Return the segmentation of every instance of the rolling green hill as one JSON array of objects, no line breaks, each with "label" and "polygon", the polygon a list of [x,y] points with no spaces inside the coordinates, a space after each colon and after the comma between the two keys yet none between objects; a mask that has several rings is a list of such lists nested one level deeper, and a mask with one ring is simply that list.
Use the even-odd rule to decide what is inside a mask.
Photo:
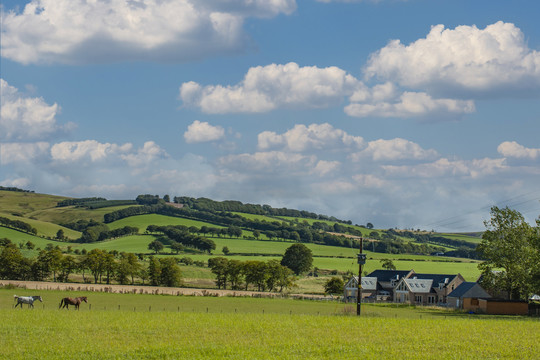
[{"label": "rolling green hill", "polygon": [[[150,225],[164,226],[173,225],[194,226],[198,228],[205,226],[217,228],[226,227],[203,221],[174,216],[148,214],[127,217],[107,224],[110,231],[128,226],[139,228],[139,234],[112,239],[106,241],[83,244],[79,243],[54,241],[46,238],[54,238],[58,230],[62,229],[69,240],[80,239],[81,233],[61,226],[58,224],[72,223],[82,219],[103,222],[105,214],[129,207],[125,206],[106,207],[92,210],[76,206],[56,207],[57,202],[68,198],[64,197],[24,192],[16,192],[0,190],[0,216],[23,221],[37,229],[37,236],[28,234],[0,226],[0,238],[7,238],[16,243],[25,243],[29,240],[37,246],[35,250],[23,250],[24,256],[37,256],[37,248],[44,249],[48,244],[57,245],[64,249],[70,246],[72,250],[93,249],[113,250],[149,254],[148,245],[156,237],[145,233],[146,227]],[[293,242],[288,240],[270,241],[262,232],[257,241],[251,230],[242,229],[242,234],[239,238],[221,237],[208,237],[216,243],[216,249],[211,256],[190,249],[180,253],[178,257],[190,256],[195,260],[207,261],[212,256],[223,256],[222,248],[226,246],[230,252],[229,258],[243,260],[262,260],[279,259]],[[367,251],[368,262],[364,270],[371,271],[381,267],[380,259],[391,259],[398,269],[413,269],[418,272],[447,273],[460,273],[468,280],[476,280],[478,275],[477,262],[464,259],[405,254],[390,254]],[[306,243],[314,254],[314,266],[320,269],[357,272],[356,254],[359,250],[353,248]],[[333,228],[335,222],[328,220],[318,220],[310,218],[299,218],[287,216],[275,217],[234,212],[247,219],[270,222],[278,222],[307,223],[322,222]],[[352,228],[368,238],[374,232],[380,238],[384,237],[387,231],[379,229],[367,229],[363,227],[338,223],[343,226]],[[448,238],[465,241],[475,244],[479,242],[480,238],[466,234],[437,234]],[[396,237],[406,242],[415,240],[404,236]],[[170,249],[166,247],[163,254],[170,254]]]}]

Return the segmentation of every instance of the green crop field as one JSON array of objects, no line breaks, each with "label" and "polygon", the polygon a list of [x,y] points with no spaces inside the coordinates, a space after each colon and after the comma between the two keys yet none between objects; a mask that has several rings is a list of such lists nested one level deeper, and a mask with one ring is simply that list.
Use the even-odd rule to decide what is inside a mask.
[{"label": "green crop field", "polygon": [[89,296],[89,304],[83,304],[80,311],[57,310],[60,297],[76,294],[56,291],[42,292],[45,303],[39,303],[34,310],[12,308],[14,291],[2,289],[0,293],[0,315],[3,321],[0,327],[0,358],[5,359],[132,359],[279,359],[337,359],[357,357],[379,360],[380,356],[403,359],[510,359],[514,358],[535,359],[540,352],[540,323],[537,319],[470,315],[431,309],[368,305],[363,305],[363,317],[350,316],[354,309],[343,304],[298,300],[199,297],[92,293],[76,293]]}]

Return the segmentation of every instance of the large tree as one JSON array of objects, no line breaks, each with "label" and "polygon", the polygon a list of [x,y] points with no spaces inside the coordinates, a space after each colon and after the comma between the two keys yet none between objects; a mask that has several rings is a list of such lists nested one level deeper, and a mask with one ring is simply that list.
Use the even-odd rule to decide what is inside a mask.
[{"label": "large tree", "polygon": [[497,207],[491,207],[491,220],[483,222],[487,229],[482,236],[482,242],[477,246],[477,251],[485,261],[478,265],[483,277],[482,284],[489,289],[506,291],[508,299],[527,299],[529,295],[538,290],[535,285],[534,279],[540,262],[540,249],[538,237],[538,228],[531,227],[520,213],[507,207],[501,209]]},{"label": "large tree", "polygon": [[342,278],[338,277],[333,277],[327,281],[324,285],[325,293],[328,294],[338,294],[343,292],[344,290],[344,282]]},{"label": "large tree", "polygon": [[285,253],[281,261],[281,265],[285,266],[292,270],[296,275],[300,275],[301,273],[309,271],[312,266],[313,259],[312,256],[312,251],[303,244],[298,243],[293,245],[286,249]]}]

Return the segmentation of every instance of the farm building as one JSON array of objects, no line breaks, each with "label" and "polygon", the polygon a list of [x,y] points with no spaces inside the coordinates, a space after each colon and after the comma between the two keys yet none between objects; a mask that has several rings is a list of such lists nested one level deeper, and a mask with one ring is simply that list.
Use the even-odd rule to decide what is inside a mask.
[{"label": "farm building", "polygon": [[488,299],[492,297],[476,282],[463,282],[453,291],[448,295],[448,305],[455,308],[460,309],[477,312],[479,308],[479,299]]},{"label": "farm building", "polygon": [[[406,277],[410,277],[414,272],[413,270],[407,271],[385,270],[376,270],[362,278],[362,298],[370,298],[383,301],[392,301],[393,290],[401,278]],[[354,276],[345,284],[344,291],[344,301],[356,301],[357,295],[358,277]]]},{"label": "farm building", "polygon": [[528,315],[529,311],[529,305],[527,301],[515,300],[491,299],[479,299],[479,304],[478,311],[484,313],[488,314],[501,315]]},{"label": "farm building", "polygon": [[[358,276],[354,276],[345,284],[344,293],[344,301],[349,302],[357,302]],[[377,289],[377,278],[373,277],[362,277],[361,283],[362,287],[362,298],[370,297],[376,295]]]},{"label": "farm building", "polygon": [[460,284],[464,282],[464,278],[460,274],[454,275],[428,274],[415,274],[411,277],[407,278],[402,278],[396,286],[394,292],[394,302],[415,304],[424,305],[446,305],[448,295],[457,288]]}]

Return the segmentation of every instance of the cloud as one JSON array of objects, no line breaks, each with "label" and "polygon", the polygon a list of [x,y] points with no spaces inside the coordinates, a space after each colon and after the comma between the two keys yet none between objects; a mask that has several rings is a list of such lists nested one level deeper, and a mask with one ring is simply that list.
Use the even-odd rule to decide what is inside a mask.
[{"label": "cloud", "polygon": [[345,96],[350,96],[359,85],[359,81],[341,69],[335,67],[319,68],[314,66],[310,67],[302,67],[292,62],[284,65],[274,64],[250,68],[240,84],[233,86],[212,85],[203,87],[195,82],[184,82],[180,88],[180,97],[186,106],[199,107],[204,113],[257,113],[266,112],[279,108],[324,108],[341,103]]},{"label": "cloud", "polygon": [[445,29],[444,25],[433,26],[426,38],[420,39],[408,45],[404,45],[398,40],[391,40],[387,46],[372,54],[365,68],[366,77],[394,81],[402,86],[444,94],[456,95],[461,92],[469,95],[484,96],[488,94],[512,94],[516,91],[540,90],[540,52],[528,48],[524,35],[514,24],[500,21],[483,29],[472,26],[459,26],[454,29]]},{"label": "cloud", "polygon": [[391,140],[387,140],[381,139],[372,141],[368,143],[366,148],[360,152],[351,154],[352,161],[359,161],[363,158],[369,157],[374,161],[385,161],[408,160],[423,160],[436,158],[438,154],[434,149],[425,150],[415,143],[401,138],[396,138]]},{"label": "cloud", "polygon": [[244,172],[245,171],[261,173],[281,173],[284,175],[291,175],[300,173],[313,167],[317,159],[313,156],[309,156],[279,151],[271,151],[269,152],[257,152],[253,154],[248,153],[224,156],[218,159],[218,165],[232,170]]},{"label": "cloud", "polygon": [[213,55],[242,51],[248,42],[242,28],[244,20],[248,17],[272,17],[282,13],[291,14],[296,8],[295,0],[256,1],[250,0],[228,0],[224,1],[210,0],[197,1],[193,0],[99,0],[95,1],[75,0],[31,0],[20,13],[13,10],[3,13],[2,26],[2,56],[24,64],[37,63],[65,63],[72,64],[134,60],[177,62],[189,61]]},{"label": "cloud", "polygon": [[313,167],[312,173],[317,174],[320,176],[324,176],[330,173],[334,173],[340,170],[341,164],[339,161],[331,161],[321,160],[319,161],[318,161],[314,168]]},{"label": "cloud", "polygon": [[441,119],[447,119],[449,114],[460,115],[471,113],[475,111],[475,106],[473,101],[469,100],[441,99],[434,99],[426,93],[422,92],[406,92],[400,95],[396,102],[353,103],[345,107],[345,113],[350,116],[359,117],[367,117],[371,116],[380,117],[395,117],[399,118],[428,117],[432,120]]},{"label": "cloud", "polygon": [[258,149],[265,150],[277,147],[281,147],[289,151],[300,152],[314,149],[319,150],[333,148],[341,148],[345,147],[360,148],[363,144],[363,138],[358,136],[353,136],[340,129],[336,129],[328,123],[322,124],[312,124],[308,126],[300,124],[295,125],[293,129],[289,130],[281,135],[274,132],[267,131],[263,132],[258,135]]},{"label": "cloud", "polygon": [[187,143],[191,143],[208,142],[219,140],[224,138],[225,132],[223,128],[218,126],[213,126],[206,122],[202,122],[195,120],[192,124],[188,126],[188,130],[184,134],[184,138]]},{"label": "cloud", "polygon": [[51,154],[52,160],[63,162],[76,162],[87,159],[93,162],[103,160],[113,155],[131,150],[132,145],[128,143],[121,145],[106,143],[100,143],[95,140],[84,140],[86,141],[68,142],[62,142],[55,144],[51,147]]},{"label": "cloud", "polygon": [[[153,141],[148,141],[144,143],[143,147],[138,149],[135,153],[121,154],[120,153],[120,157],[127,162],[129,166],[134,167],[138,167],[143,166],[150,165],[156,160],[160,158],[167,158],[169,155],[158,145]],[[127,151],[131,149],[131,144],[126,144],[118,148],[119,152],[123,152]]]},{"label": "cloud", "polygon": [[540,148],[527,148],[521,145],[514,141],[507,141],[502,143],[498,146],[497,151],[502,155],[506,157],[515,158],[525,158],[533,160],[540,157]]},{"label": "cloud", "polygon": [[473,179],[488,175],[492,175],[509,169],[504,159],[492,159],[488,158],[480,159],[475,159],[467,161],[463,160],[450,160],[446,158],[442,158],[433,162],[410,166],[404,165],[399,166],[389,165],[382,166],[388,175],[404,177],[433,178],[437,178],[449,176],[456,177],[468,177]]},{"label": "cloud", "polygon": [[352,177],[352,178],[358,186],[360,186],[363,188],[380,188],[391,187],[390,182],[387,181],[375,175],[371,174],[357,174],[353,176]]},{"label": "cloud", "polygon": [[73,124],[68,124],[64,126],[58,124],[56,117],[60,111],[60,107],[55,103],[52,105],[47,104],[42,97],[29,97],[19,92],[18,89],[8,84],[6,80],[0,79],[0,103],[1,111],[0,115],[1,119],[0,124],[0,140],[6,141],[13,140],[24,140],[43,139],[57,133],[66,131],[73,127]]},{"label": "cloud", "polygon": [[47,154],[50,146],[48,142],[38,142],[34,143],[0,143],[0,164],[5,165],[12,163],[23,163],[30,162],[34,159],[40,156]]}]

